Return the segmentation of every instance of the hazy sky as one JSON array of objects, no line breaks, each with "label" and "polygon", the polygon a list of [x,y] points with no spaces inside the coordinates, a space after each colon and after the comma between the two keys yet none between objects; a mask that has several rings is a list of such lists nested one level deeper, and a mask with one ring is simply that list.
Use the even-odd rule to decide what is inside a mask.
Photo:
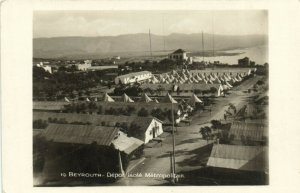
[{"label": "hazy sky", "polygon": [[167,35],[173,33],[202,33],[200,32],[209,33],[221,34],[234,35],[257,34],[268,34],[268,18],[267,11],[259,10],[255,11],[251,10],[242,10],[238,11],[235,10],[231,11],[42,11],[34,12],[33,23],[33,34],[34,38],[39,37],[75,36],[113,36],[122,34],[143,33],[147,33],[150,27],[151,33],[161,35]]}]

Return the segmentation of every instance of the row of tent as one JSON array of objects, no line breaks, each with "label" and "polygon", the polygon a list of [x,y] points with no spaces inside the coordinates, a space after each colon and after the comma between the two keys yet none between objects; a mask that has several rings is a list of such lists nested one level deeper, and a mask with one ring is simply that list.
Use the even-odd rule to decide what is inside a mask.
[{"label": "row of tent", "polygon": [[244,77],[245,77],[249,74],[246,72],[242,72],[234,74],[226,73],[219,74],[213,73],[208,74],[199,72],[197,73],[193,73],[189,71],[185,70],[187,71],[182,71],[178,73],[177,71],[174,71],[167,73],[157,75],[153,75],[152,78],[147,81],[147,83],[157,84],[161,83],[172,84],[196,83],[214,84],[218,83],[219,84],[228,85],[228,84],[242,81]]},{"label": "row of tent", "polygon": [[[148,95],[144,93],[138,102],[144,102],[148,103],[152,102],[154,103],[158,103],[160,102],[156,99],[151,99]],[[192,94],[192,95],[187,102],[189,104],[195,106],[196,103],[204,103],[194,94]],[[167,94],[161,101],[161,102],[166,103],[178,103],[168,92]],[[134,100],[130,98],[127,94],[124,93],[121,98],[121,102],[130,103],[136,102]],[[106,93],[105,93],[103,101],[106,102],[115,102],[115,100],[110,96]],[[66,97],[65,96],[65,101],[68,102],[70,102],[70,100]],[[88,102],[92,101],[88,98],[86,98],[86,101]],[[96,102],[97,101],[97,97],[93,100]]]}]

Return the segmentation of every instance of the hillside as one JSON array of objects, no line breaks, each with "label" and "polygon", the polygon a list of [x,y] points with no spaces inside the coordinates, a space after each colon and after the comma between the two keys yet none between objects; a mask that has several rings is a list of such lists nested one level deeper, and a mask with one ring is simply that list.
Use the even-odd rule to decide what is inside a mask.
[{"label": "hillside", "polygon": [[[126,34],[128,35],[91,37],[65,37],[43,38],[39,38],[33,39],[33,57],[40,58],[70,58],[74,57],[79,58],[93,58],[117,55],[126,56],[141,56],[149,54],[149,34]],[[165,40],[165,50],[169,52],[179,48],[185,49],[186,51],[193,52],[202,51],[202,35],[200,34],[171,34],[167,36],[151,35],[153,55],[157,55],[162,54],[164,47],[164,38]],[[226,35],[215,35],[215,50],[225,50],[239,48],[249,48],[264,45],[266,45],[268,40],[266,35],[261,35],[230,36]],[[204,40],[205,50],[212,50],[213,47],[212,34],[204,34]]]}]

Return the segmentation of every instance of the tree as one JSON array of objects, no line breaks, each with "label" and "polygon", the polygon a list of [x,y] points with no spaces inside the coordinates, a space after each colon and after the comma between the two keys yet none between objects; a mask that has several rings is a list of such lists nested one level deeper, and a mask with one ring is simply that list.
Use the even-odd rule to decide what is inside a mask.
[{"label": "tree", "polygon": [[132,137],[139,138],[143,136],[143,133],[139,132],[141,127],[135,123],[131,123],[129,127],[128,128],[128,137]]},{"label": "tree", "polygon": [[212,127],[211,128],[215,130],[218,129],[220,129],[222,125],[220,121],[216,120],[211,120]]},{"label": "tree", "polygon": [[144,108],[141,108],[139,112],[138,111],[138,116],[145,117],[149,116],[149,115],[148,111]]},{"label": "tree", "polygon": [[217,92],[218,91],[217,88],[213,87],[210,87],[210,92],[213,94]]},{"label": "tree", "polygon": [[229,111],[231,108],[234,112],[234,114],[235,114],[237,110],[234,104],[230,103],[229,104],[229,109],[228,107]]},{"label": "tree", "polygon": [[212,131],[210,127],[206,126],[201,128],[200,127],[200,132],[202,136],[202,138],[207,140],[210,139],[211,139],[212,135],[211,136],[212,132]]},{"label": "tree", "polygon": [[158,118],[158,119],[163,121],[167,118],[166,117],[163,111],[159,108],[157,109],[153,109],[151,112],[151,116]]},{"label": "tree", "polygon": [[98,114],[102,114],[103,112],[103,107],[100,105],[98,108]]},{"label": "tree", "polygon": [[135,107],[131,106],[127,106],[126,110],[128,115],[129,116],[136,111]]},{"label": "tree", "polygon": [[36,129],[45,129],[48,125],[47,121],[44,121],[40,119],[36,120],[34,120],[33,123],[33,128]]}]

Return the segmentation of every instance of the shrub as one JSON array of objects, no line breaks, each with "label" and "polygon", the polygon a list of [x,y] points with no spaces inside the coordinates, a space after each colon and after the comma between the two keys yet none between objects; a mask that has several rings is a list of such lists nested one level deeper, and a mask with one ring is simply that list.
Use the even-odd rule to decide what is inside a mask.
[{"label": "shrub", "polygon": [[33,123],[33,128],[36,129],[45,129],[48,125],[47,121],[44,121],[40,119],[38,120],[34,120]]},{"label": "shrub", "polygon": [[138,116],[145,117],[146,117],[150,114],[148,112],[145,108],[141,108],[139,112],[138,111]]}]

